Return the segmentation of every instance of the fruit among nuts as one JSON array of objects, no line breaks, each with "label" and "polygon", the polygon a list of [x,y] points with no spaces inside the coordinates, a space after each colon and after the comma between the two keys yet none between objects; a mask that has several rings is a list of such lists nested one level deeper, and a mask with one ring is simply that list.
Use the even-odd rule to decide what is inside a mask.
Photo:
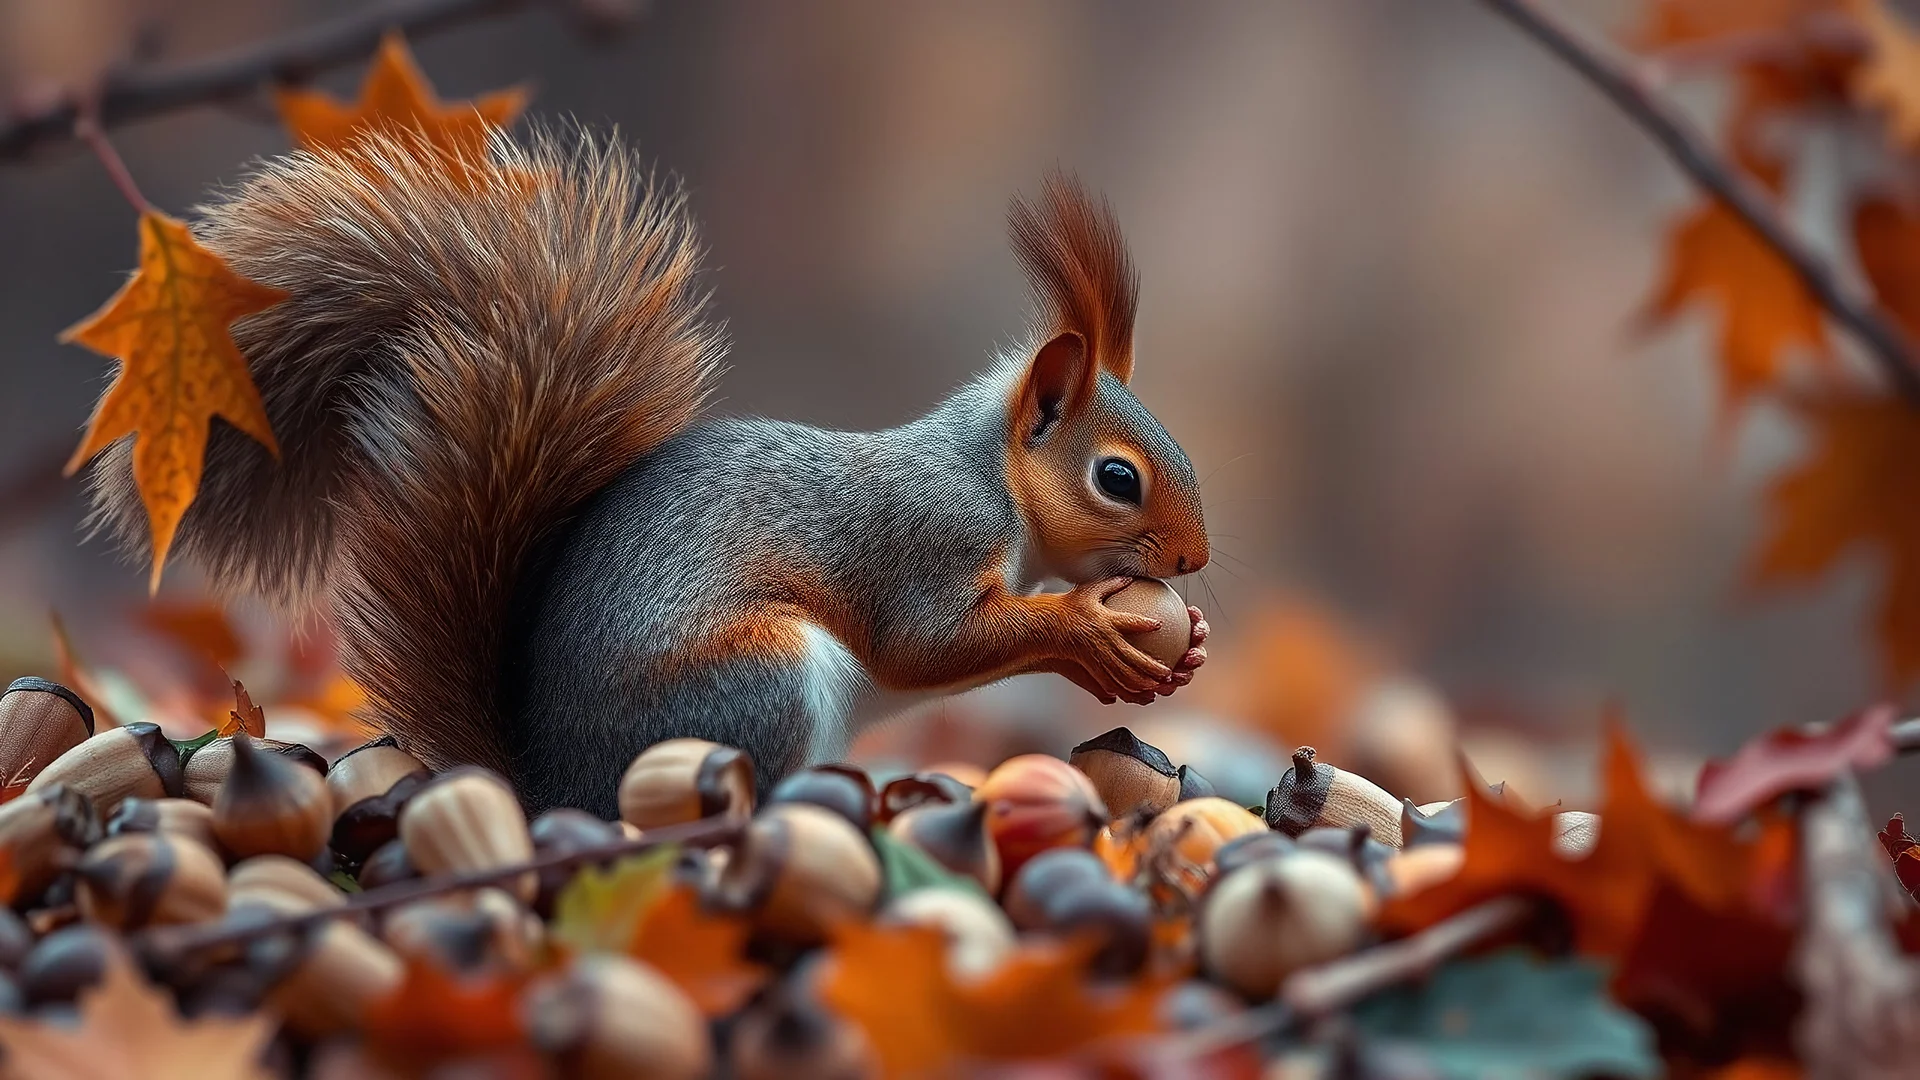
[{"label": "fruit among nuts", "polygon": [[972,793],[974,801],[988,805],[987,827],[999,852],[1003,876],[1015,874],[1027,861],[1045,850],[1060,847],[1088,847],[1109,816],[1103,800],[1087,776],[1060,759],[1038,753],[1012,757],[990,772],[984,783]]}]

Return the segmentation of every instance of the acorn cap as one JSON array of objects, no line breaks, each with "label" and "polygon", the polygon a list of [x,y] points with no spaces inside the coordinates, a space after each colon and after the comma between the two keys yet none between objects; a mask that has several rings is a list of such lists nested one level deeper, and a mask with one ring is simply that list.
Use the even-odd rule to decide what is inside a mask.
[{"label": "acorn cap", "polygon": [[887,828],[891,835],[915,847],[946,869],[974,880],[991,895],[998,892],[1001,881],[999,856],[985,825],[989,803],[937,803],[917,807],[895,818]]},{"label": "acorn cap", "polygon": [[1179,783],[1178,799],[1182,801],[1198,798],[1213,797],[1219,795],[1213,784],[1189,765],[1182,764],[1176,772]]},{"label": "acorn cap", "polygon": [[281,854],[306,861],[315,858],[326,848],[332,817],[332,802],[323,776],[292,757],[257,747],[251,737],[241,733],[233,738],[231,764],[213,805],[213,827],[222,847],[237,858],[266,854]]},{"label": "acorn cap", "polygon": [[29,793],[63,782],[90,798],[100,814],[111,814],[125,798],[137,796],[151,798],[181,795],[183,779],[179,755],[173,743],[166,738],[157,724],[137,722],[97,733],[61,755],[38,773],[26,788]]},{"label": "acorn cap", "polygon": [[1022,931],[1044,929],[1049,921],[1045,908],[1048,897],[1079,883],[1111,880],[1105,864],[1091,852],[1076,848],[1058,848],[1041,853],[1030,860],[1009,880],[1003,900],[1005,912],[1014,926]]},{"label": "acorn cap", "polygon": [[1074,747],[1067,758],[1070,764],[1088,776],[1113,817],[1122,817],[1137,813],[1148,815],[1160,812],[1180,798],[1180,782],[1178,771],[1164,753],[1140,739],[1126,727],[1117,727]]},{"label": "acorn cap", "polygon": [[1293,753],[1292,764],[1269,793],[1266,804],[1265,819],[1271,828],[1295,837],[1318,823],[1321,809],[1331,789],[1334,771],[1332,766],[1316,761],[1316,752],[1312,746],[1301,746]]},{"label": "acorn cap", "polygon": [[0,694],[0,784],[26,783],[64,753],[94,734],[94,712],[75,692],[61,685],[34,676],[14,680]]},{"label": "acorn cap", "polygon": [[908,810],[927,803],[944,802],[966,802],[971,800],[975,789],[946,773],[922,771],[893,779],[881,788],[879,799],[879,819],[883,824]]},{"label": "acorn cap", "polygon": [[878,807],[878,795],[871,779],[864,770],[846,764],[825,764],[797,771],[779,781],[768,796],[768,804],[803,802],[819,805],[842,815],[858,828],[864,830],[872,826]]},{"label": "acorn cap", "polygon": [[249,738],[256,750],[273,754],[308,767],[324,779],[328,765],[321,755],[302,744],[270,739],[255,739],[238,732],[235,736],[222,736],[187,752],[182,760],[183,778],[181,795],[212,805],[233,765],[237,738]]}]

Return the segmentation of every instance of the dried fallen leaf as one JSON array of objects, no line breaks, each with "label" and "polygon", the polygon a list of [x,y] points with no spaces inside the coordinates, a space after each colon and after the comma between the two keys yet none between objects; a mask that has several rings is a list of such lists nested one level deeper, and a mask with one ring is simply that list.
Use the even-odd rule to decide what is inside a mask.
[{"label": "dried fallen leaf", "polygon": [[1873,768],[1889,759],[1896,752],[1889,732],[1897,712],[1890,706],[1881,705],[1863,710],[1822,731],[1809,732],[1793,728],[1776,729],[1750,740],[1729,758],[1707,762],[1699,774],[1693,817],[1701,822],[1733,823],[1782,794],[1795,791],[1817,791],[1842,773]]},{"label": "dried fallen leaf", "polygon": [[1886,111],[1889,142],[1909,150],[1920,143],[1920,33],[1891,10],[1884,0],[1849,0],[1848,5],[1868,40],[1868,56],[1853,78],[1851,89],[1855,100],[1863,105],[1874,106]]},{"label": "dried fallen leaf", "polygon": [[527,1048],[527,1030],[518,1000],[529,978],[525,974],[494,971],[471,974],[452,973],[415,954],[408,957],[404,978],[389,999],[368,1009],[364,1035],[381,1058],[420,1067],[479,1055],[506,1054]]},{"label": "dried fallen leaf", "polygon": [[265,723],[264,710],[254,703],[240,680],[232,680],[232,689],[235,700],[235,707],[229,711],[228,718],[220,723],[217,729],[218,736],[225,737],[243,732],[256,739],[265,737]]},{"label": "dried fallen leaf", "polygon": [[1920,488],[1920,411],[1890,393],[1837,389],[1785,399],[1808,430],[1812,446],[1802,461],[1776,478],[1767,492],[1768,531],[1749,569],[1749,581],[1754,586],[1806,582],[1819,577],[1855,546],[1878,549],[1884,564],[1876,629],[1883,671],[1889,686],[1903,686],[1920,673],[1920,501],[1912,494]]},{"label": "dried fallen leaf", "polygon": [[1050,943],[1024,945],[990,975],[973,979],[953,976],[946,962],[947,941],[941,931],[925,926],[844,925],[822,961],[820,988],[823,1000],[837,1013],[864,1029],[888,1078],[957,1072],[965,1063],[1030,1061],[1067,1055],[1097,1039],[1155,1033],[1164,1022],[1155,1012],[1162,985],[1150,981],[1099,987],[1087,979],[1088,948]]},{"label": "dried fallen leaf", "polygon": [[670,875],[678,849],[666,847],[625,858],[607,868],[588,866],[577,872],[555,900],[550,936],[556,942],[577,952],[614,951],[623,949],[635,938],[642,915],[670,884]]},{"label": "dried fallen leaf", "polygon": [[253,1080],[270,1076],[259,1061],[273,1034],[273,1025],[263,1013],[242,1017],[209,1016],[185,1022],[176,1014],[167,994],[143,981],[123,957],[111,961],[99,986],[81,993],[77,1025],[66,1025],[0,1015],[0,1047],[4,1047],[8,1080],[115,1080],[138,1077],[148,1080]]},{"label": "dried fallen leaf", "polygon": [[179,645],[194,656],[204,658],[221,668],[229,668],[245,654],[245,649],[222,606],[212,603],[155,602],[139,613],[138,622]]},{"label": "dried fallen leaf", "polygon": [[1809,14],[1836,6],[1833,0],[1651,0],[1636,31],[1628,37],[1639,48],[1654,49],[1725,37],[1773,31],[1791,31],[1799,20]]},{"label": "dried fallen leaf", "polygon": [[745,921],[733,915],[706,911],[693,887],[680,883],[664,890],[644,913],[627,951],[676,983],[708,1017],[719,1017],[739,1008],[770,979],[769,970],[745,957],[751,930]]},{"label": "dried fallen leaf", "polygon": [[134,434],[133,475],[149,514],[153,557],[151,588],[156,589],[176,528],[198,491],[210,421],[217,414],[277,454],[278,448],[246,362],[229,335],[229,323],[278,303],[288,293],[239,277],[215,254],[198,245],[184,224],[153,210],[140,216],[140,270],[97,312],[61,336],[122,362],[118,376],[97,407],[83,441],[67,465],[69,475],[117,439]]},{"label": "dried fallen leaf", "polygon": [[285,125],[302,146],[309,149],[339,149],[348,146],[366,131],[382,127],[407,127],[422,134],[424,146],[453,160],[475,161],[484,149],[489,128],[509,124],[523,109],[528,95],[519,87],[488,94],[469,101],[442,102],[415,62],[402,35],[394,31],[384,38],[355,103],[344,103],[317,91],[283,88],[276,91],[276,104]]}]

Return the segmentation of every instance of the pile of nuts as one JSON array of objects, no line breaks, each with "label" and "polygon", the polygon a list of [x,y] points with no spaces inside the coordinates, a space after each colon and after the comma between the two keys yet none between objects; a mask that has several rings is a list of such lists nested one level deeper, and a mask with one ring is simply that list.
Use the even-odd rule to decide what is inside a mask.
[{"label": "pile of nuts", "polygon": [[[1091,939],[1090,980],[1167,976],[1216,1014],[1271,997],[1286,975],[1365,945],[1381,898],[1448,878],[1461,863],[1461,810],[1451,803],[1417,807],[1300,749],[1261,809],[1238,805],[1122,727],[1078,746],[1069,760],[1019,755],[984,773],[965,765],[899,777],[880,785],[855,766],[821,765],[784,777],[758,806],[753,763],[739,750],[689,738],[661,742],[634,759],[620,783],[618,823],[562,808],[528,821],[510,785],[485,769],[433,773],[387,737],[328,761],[304,746],[238,735],[177,745],[150,723],[95,730],[91,710],[67,688],[28,678],[0,695],[0,774],[31,780],[0,808],[0,859],[14,883],[12,909],[0,908],[0,1012],[60,1017],[117,955],[135,955],[188,1016],[267,1009],[283,1021],[277,1051],[290,1072],[321,1046],[353,1040],[417,960],[462,973],[498,966],[535,973],[522,1000],[534,1044],[569,1077],[701,1077],[719,1070],[741,1078],[875,1075],[863,1033],[780,983],[713,1029],[675,982],[636,959],[596,954],[558,963],[546,924],[577,866],[694,822],[730,823],[707,844],[682,846],[672,871],[709,905],[749,921],[758,957],[793,973],[846,922],[870,919],[939,928],[955,974],[985,975],[1034,937]],[[961,887],[923,887],[890,895],[884,847],[910,847]],[[221,948],[169,953],[162,964],[138,945],[180,927],[229,929]],[[265,934],[280,919],[339,909],[303,935]],[[1592,822],[1563,814],[1569,849],[1592,837]],[[489,885],[433,890],[421,885],[484,876]],[[264,930],[254,947],[233,947],[251,925]],[[1155,932],[1171,924],[1191,925],[1191,935]]]}]

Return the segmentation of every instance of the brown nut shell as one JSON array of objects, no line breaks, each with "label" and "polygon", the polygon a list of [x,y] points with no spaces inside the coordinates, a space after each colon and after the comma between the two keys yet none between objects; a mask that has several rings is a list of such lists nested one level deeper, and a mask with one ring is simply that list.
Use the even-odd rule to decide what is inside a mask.
[{"label": "brown nut shell", "polygon": [[755,784],[753,761],[738,749],[698,739],[678,738],[656,743],[636,757],[623,775],[617,792],[621,819],[643,830],[724,814],[743,817],[753,813]]},{"label": "brown nut shell", "polygon": [[303,860],[315,859],[327,845],[334,809],[324,778],[312,769],[276,752],[258,747],[244,734],[233,737],[231,765],[213,805],[213,827],[223,849],[237,859],[266,854],[281,854]]},{"label": "brown nut shell", "polygon": [[1367,932],[1368,890],[1354,870],[1338,857],[1315,851],[1303,850],[1244,867],[1220,880],[1206,896],[1196,926],[1202,967],[1211,978],[1259,1001],[1271,998],[1289,973],[1344,955],[1359,947]]},{"label": "brown nut shell", "polygon": [[150,832],[158,832],[188,838],[218,853],[222,851],[213,828],[211,807],[185,798],[147,799],[138,797],[126,799],[105,823],[105,835]]},{"label": "brown nut shell", "polygon": [[1022,931],[1042,930],[1051,924],[1045,907],[1049,898],[1079,884],[1112,880],[1107,865],[1091,852],[1076,848],[1060,848],[1043,852],[1027,862],[1018,873],[1009,877],[1003,900],[1004,909],[1013,926]]},{"label": "brown nut shell", "polygon": [[35,677],[24,677],[13,681],[0,694],[0,784],[25,784],[63,754],[94,735],[94,715],[87,703],[71,690],[59,684]]},{"label": "brown nut shell", "polygon": [[354,749],[337,759],[327,772],[326,783],[336,812],[328,846],[354,864],[362,861],[378,847],[398,836],[397,818],[406,801],[432,776],[429,770],[413,756],[398,747],[392,736],[384,736]]},{"label": "brown nut shell", "polygon": [[229,872],[228,883],[229,906],[237,908],[244,904],[258,904],[283,914],[295,914],[325,908],[337,908],[345,905],[346,897],[334,884],[323,877],[310,865],[281,854],[264,854],[248,858],[234,865]]},{"label": "brown nut shell", "polygon": [[361,865],[356,875],[356,882],[364,889],[377,888],[400,881],[414,879],[421,876],[403,842],[396,838],[375,850]]},{"label": "brown nut shell", "polygon": [[1293,754],[1293,764],[1268,795],[1265,819],[1272,828],[1296,836],[1312,827],[1348,828],[1362,824],[1369,826],[1375,839],[1394,847],[1400,846],[1402,802],[1364,777],[1317,761],[1313,747],[1301,746]]},{"label": "brown nut shell", "polygon": [[225,870],[218,856],[202,845],[183,838],[156,833],[122,835],[101,841],[85,853],[76,868],[76,898],[83,918],[125,931],[145,926],[201,922],[218,917],[226,910]]},{"label": "brown nut shell", "polygon": [[1157,619],[1161,624],[1158,629],[1144,633],[1128,635],[1129,640],[1143,652],[1170,666],[1177,665],[1190,647],[1191,623],[1186,604],[1172,586],[1159,579],[1141,578],[1106,599],[1104,603],[1109,608]]},{"label": "brown nut shell", "polygon": [[393,998],[404,980],[404,964],[391,949],[355,925],[335,919],[319,927],[294,970],[275,985],[267,1000],[292,1032],[308,1040],[359,1031],[365,1026],[370,1009]]},{"label": "brown nut shell", "polygon": [[109,815],[128,797],[159,798],[183,794],[182,772],[178,752],[156,724],[141,722],[101,731],[61,755],[36,775],[26,790],[30,793],[61,783],[88,797],[99,814]]},{"label": "brown nut shell", "polygon": [[1145,817],[1160,813],[1182,797],[1179,771],[1163,752],[1141,740],[1126,727],[1117,727],[1074,747],[1068,758],[1069,764],[1087,775],[1114,819],[1136,815]]},{"label": "brown nut shell", "polygon": [[1148,850],[1168,850],[1177,855],[1176,871],[1193,891],[1203,887],[1217,872],[1215,856],[1222,846],[1242,836],[1272,833],[1265,821],[1233,801],[1215,796],[1192,799],[1177,803],[1153,819],[1147,830]]},{"label": "brown nut shell", "polygon": [[[210,805],[214,803],[235,762],[237,740],[250,736],[236,735],[214,739],[188,753],[183,760],[182,796]],[[274,754],[308,768],[324,779],[327,769],[326,760],[310,748],[302,744],[262,738],[250,740],[254,749]]]},{"label": "brown nut shell", "polygon": [[789,944],[805,946],[821,943],[837,923],[864,919],[877,904],[883,882],[879,860],[868,837],[838,814],[808,803],[788,803],[769,807],[750,822],[737,849],[720,872],[716,889],[720,903],[729,908],[750,913],[758,929]]},{"label": "brown nut shell", "polygon": [[984,803],[933,803],[914,808],[894,818],[887,828],[890,835],[918,849],[949,871],[973,879],[990,895],[997,894],[1001,883],[1001,868],[998,852],[986,828],[989,805]]},{"label": "brown nut shell", "polygon": [[[509,785],[500,776],[482,768],[463,768],[439,775],[416,793],[399,816],[399,833],[413,864],[425,875],[476,871],[525,861],[532,857],[532,842],[523,808]],[[524,902],[532,901],[537,888],[536,876],[529,872],[502,886]]]},{"label": "brown nut shell", "polygon": [[577,958],[567,971],[533,984],[523,1001],[532,1044],[557,1058],[562,1075],[580,1080],[696,1080],[707,1075],[713,1064],[707,1022],[689,998],[674,983],[646,964],[616,954],[591,954]]},{"label": "brown nut shell", "polygon": [[991,805],[986,823],[1001,857],[1003,875],[1014,875],[1025,862],[1039,853],[1057,847],[1087,847],[1108,820],[1107,808],[1088,777],[1062,760],[1041,753],[1011,757],[996,767],[973,793],[974,801]]},{"label": "brown nut shell", "polygon": [[14,897],[29,900],[44,891],[71,861],[99,840],[103,832],[91,800],[75,789],[58,783],[29,791],[0,806],[0,854],[16,879]]}]

